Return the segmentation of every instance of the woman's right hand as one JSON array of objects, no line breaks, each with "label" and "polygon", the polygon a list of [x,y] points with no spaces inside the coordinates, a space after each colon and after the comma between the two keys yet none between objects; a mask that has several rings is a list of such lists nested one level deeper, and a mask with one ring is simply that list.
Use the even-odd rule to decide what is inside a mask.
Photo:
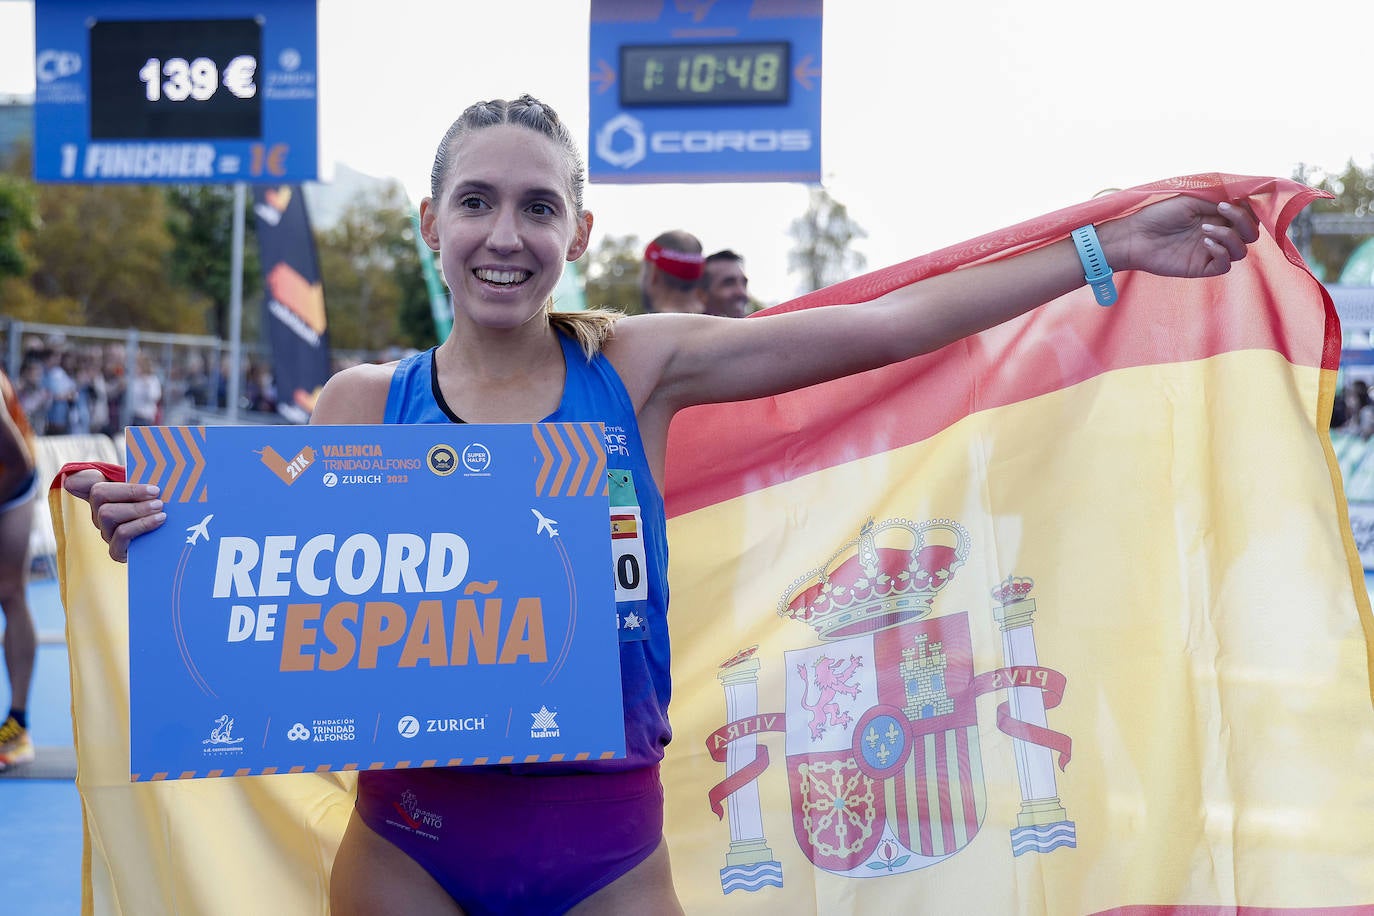
[{"label": "woman's right hand", "polygon": [[120,562],[127,562],[129,544],[136,537],[156,529],[167,519],[157,486],[108,481],[99,470],[87,469],[68,475],[63,482],[64,489],[69,493],[89,503],[93,522],[109,546],[110,557]]}]

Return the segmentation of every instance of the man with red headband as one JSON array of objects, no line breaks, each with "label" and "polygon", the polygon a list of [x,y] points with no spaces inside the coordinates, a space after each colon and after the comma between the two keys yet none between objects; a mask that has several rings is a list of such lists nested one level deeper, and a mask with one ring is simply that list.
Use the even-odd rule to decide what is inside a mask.
[{"label": "man with red headband", "polygon": [[671,312],[702,313],[704,305],[696,291],[704,266],[703,248],[701,242],[692,234],[682,230],[670,230],[659,235],[646,247],[641,278],[641,288],[644,310],[648,312]]}]

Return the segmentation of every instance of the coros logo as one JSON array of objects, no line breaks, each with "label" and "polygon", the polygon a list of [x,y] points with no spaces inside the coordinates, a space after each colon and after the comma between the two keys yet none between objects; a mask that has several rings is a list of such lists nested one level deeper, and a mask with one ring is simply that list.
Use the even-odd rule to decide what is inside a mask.
[{"label": "coros logo", "polygon": [[74,52],[46,49],[38,54],[35,61],[36,67],[36,76],[39,82],[48,83],[80,73],[82,67],[82,61],[80,55]]},{"label": "coros logo", "polygon": [[[611,166],[627,169],[643,160],[646,150],[646,140],[642,122],[630,115],[623,113],[606,122],[598,132],[596,140],[597,154]],[[620,141],[616,136],[623,133],[630,148],[617,153],[616,146]]]},{"label": "coros logo", "polygon": [[308,741],[311,736],[311,731],[301,723],[298,722],[288,731],[287,736],[291,741]]},{"label": "coros logo", "polygon": [[408,739],[414,737],[419,733],[420,727],[418,720],[414,717],[408,715],[401,718],[397,725],[398,733],[403,737]]},{"label": "coros logo", "polygon": [[604,124],[596,136],[596,152],[603,160],[614,167],[628,169],[644,160],[647,152],[663,155],[683,154],[804,152],[813,148],[812,131],[804,129],[778,130],[764,129],[746,130],[673,130],[655,131],[646,135],[642,122],[630,115],[622,113]]}]

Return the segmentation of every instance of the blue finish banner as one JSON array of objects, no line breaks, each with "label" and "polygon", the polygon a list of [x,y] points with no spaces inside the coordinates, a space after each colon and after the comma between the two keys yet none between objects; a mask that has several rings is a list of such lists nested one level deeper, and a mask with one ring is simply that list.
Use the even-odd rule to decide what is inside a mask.
[{"label": "blue finish banner", "polygon": [[821,148],[822,0],[720,0],[710,3],[658,3],[635,0],[592,0],[590,7],[588,176],[597,183],[820,181]]},{"label": "blue finish banner", "polygon": [[318,112],[317,13],[315,0],[216,0],[193,4],[170,0],[37,0],[35,7],[35,95],[34,176],[37,181],[97,183],[123,182],[160,183],[299,182],[318,178]]},{"label": "blue finish banner", "polygon": [[131,781],[341,770],[577,761],[625,756],[606,460],[600,423],[263,427],[130,427],[126,432],[130,482],[158,484],[168,518],[161,528],[136,540],[129,554]]}]

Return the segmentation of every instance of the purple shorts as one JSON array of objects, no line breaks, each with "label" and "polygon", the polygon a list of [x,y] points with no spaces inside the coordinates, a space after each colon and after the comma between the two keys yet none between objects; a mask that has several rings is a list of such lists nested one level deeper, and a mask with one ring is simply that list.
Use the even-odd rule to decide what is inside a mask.
[{"label": "purple shorts", "polygon": [[489,914],[561,914],[643,862],[662,842],[663,794],[657,765],[632,771],[541,776],[517,775],[492,768],[443,768],[360,772],[356,808],[366,824],[425,868],[469,916]]}]

